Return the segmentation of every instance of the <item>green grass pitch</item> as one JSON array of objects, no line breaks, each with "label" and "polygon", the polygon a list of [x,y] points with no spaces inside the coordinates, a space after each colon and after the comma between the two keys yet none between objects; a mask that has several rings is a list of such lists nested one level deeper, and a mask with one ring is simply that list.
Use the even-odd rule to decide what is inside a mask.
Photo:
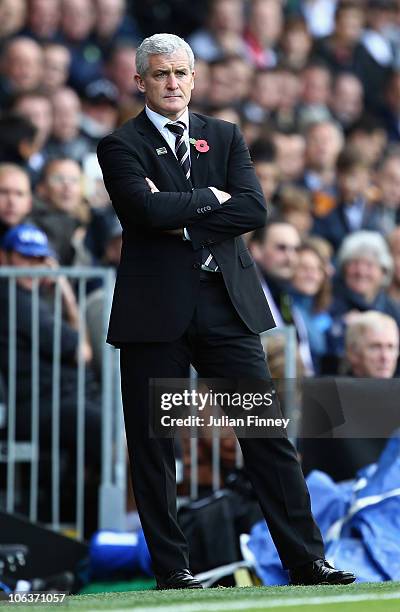
[{"label": "green grass pitch", "polygon": [[[287,610],[289,612],[400,612],[400,582],[385,582],[383,583],[363,583],[346,586],[290,587],[257,587],[204,589],[204,591],[189,590],[181,591],[163,591],[159,592],[152,590],[117,593],[101,593],[67,597],[61,607],[72,611],[81,612],[108,610],[118,611],[133,610],[140,612],[251,612]],[[35,609],[56,611],[58,605],[32,605],[12,604],[21,612]]]}]

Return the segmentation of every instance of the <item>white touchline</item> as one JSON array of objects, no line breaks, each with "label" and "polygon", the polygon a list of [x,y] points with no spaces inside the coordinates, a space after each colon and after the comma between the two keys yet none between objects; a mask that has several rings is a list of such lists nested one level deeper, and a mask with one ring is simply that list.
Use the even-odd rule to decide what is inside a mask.
[{"label": "white touchline", "polygon": [[[386,600],[400,599],[400,590],[392,593],[354,594],[341,595],[321,597],[297,597],[285,598],[286,597],[272,599],[265,597],[259,597],[238,601],[229,601],[221,602],[205,601],[201,603],[194,603],[184,604],[174,603],[148,607],[135,604],[134,609],[140,612],[221,612],[237,610],[259,609],[311,605],[315,605],[358,602],[363,601]],[[124,612],[133,606],[128,604],[126,608],[113,608],[99,607],[91,609],[81,608],[87,612],[97,612],[109,609],[113,612]],[[74,610],[73,600],[69,602],[70,609]]]}]

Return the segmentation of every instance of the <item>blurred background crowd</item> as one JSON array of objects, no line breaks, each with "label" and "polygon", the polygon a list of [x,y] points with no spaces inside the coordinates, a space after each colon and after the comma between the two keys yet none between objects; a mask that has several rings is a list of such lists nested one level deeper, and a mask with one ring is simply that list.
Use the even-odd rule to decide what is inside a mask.
[{"label": "blurred background crowd", "polygon": [[[118,267],[122,230],[109,201],[95,154],[98,140],[143,109],[143,101],[134,84],[135,49],[144,37],[160,31],[185,36],[196,56],[196,82],[190,109],[239,124],[247,143],[268,204],[269,219],[265,227],[246,237],[277,324],[294,324],[297,331],[300,371],[307,376],[341,373],[349,376],[391,378],[398,372],[400,306],[400,0],[143,0],[0,0],[0,238],[2,242],[1,263],[6,265],[97,266]],[[84,347],[78,347],[76,295],[66,281],[62,287],[64,320],[62,356],[65,372],[73,365],[79,348],[99,381],[101,368],[101,336],[98,332],[102,288],[93,283],[88,300],[88,338]],[[19,351],[27,357],[19,363],[20,402],[28,401],[30,343],[27,324],[19,339]],[[8,325],[0,323],[1,370],[7,375]],[[282,375],[282,349],[270,348],[273,375]],[[22,286],[21,319],[28,315],[31,285]],[[66,402],[76,382],[71,370],[63,395]],[[43,339],[52,316],[43,303]],[[92,388],[93,424],[97,426],[96,395]],[[1,308],[6,306],[8,292],[0,290]],[[42,290],[51,291],[50,282]]]}]

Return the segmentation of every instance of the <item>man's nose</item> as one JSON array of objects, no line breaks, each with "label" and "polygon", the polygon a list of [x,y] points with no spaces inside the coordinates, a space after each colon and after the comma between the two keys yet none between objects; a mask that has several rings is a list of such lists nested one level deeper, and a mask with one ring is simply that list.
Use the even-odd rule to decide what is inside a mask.
[{"label": "man's nose", "polygon": [[173,90],[177,89],[178,85],[178,83],[175,74],[171,73],[168,78],[167,85],[169,89]]}]

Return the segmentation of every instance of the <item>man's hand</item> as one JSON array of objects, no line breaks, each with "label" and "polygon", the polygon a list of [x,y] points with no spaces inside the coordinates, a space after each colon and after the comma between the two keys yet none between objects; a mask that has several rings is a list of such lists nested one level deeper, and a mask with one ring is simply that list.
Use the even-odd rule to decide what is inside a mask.
[{"label": "man's hand", "polygon": [[[42,279],[42,285],[47,290],[54,291],[57,281],[60,287],[62,303],[66,321],[72,328],[78,331],[80,322],[78,305],[73,288],[69,280],[64,276],[59,276],[58,279],[55,277],[46,277]],[[77,361],[81,358],[86,363],[91,361],[93,352],[86,331],[86,334],[81,343],[77,348],[75,357]],[[47,257],[44,262],[50,269],[57,269],[59,265],[58,261],[51,257]]]},{"label": "man's hand", "polygon": [[231,195],[228,193],[218,189],[214,187],[209,187],[217,198],[220,204],[223,204],[231,198]]},{"label": "man's hand", "polygon": [[[40,282],[42,287],[47,291],[53,291],[58,278],[50,276],[52,277],[43,277]],[[49,256],[44,259],[43,264],[50,269],[55,270],[59,268],[59,262],[53,257]]]},{"label": "man's hand", "polygon": [[[64,276],[57,277],[43,277],[41,285],[47,290],[53,292],[58,281],[61,293],[61,297],[65,311],[65,316],[68,322],[73,328],[77,330],[79,326],[79,310],[74,291],[68,279]],[[58,261],[51,257],[47,257],[45,263],[48,267],[54,270],[58,269],[59,265]]]},{"label": "man's hand", "polygon": [[150,179],[146,177],[146,179],[145,179],[149,186],[152,193],[160,192],[159,191],[159,190],[155,185]]}]

